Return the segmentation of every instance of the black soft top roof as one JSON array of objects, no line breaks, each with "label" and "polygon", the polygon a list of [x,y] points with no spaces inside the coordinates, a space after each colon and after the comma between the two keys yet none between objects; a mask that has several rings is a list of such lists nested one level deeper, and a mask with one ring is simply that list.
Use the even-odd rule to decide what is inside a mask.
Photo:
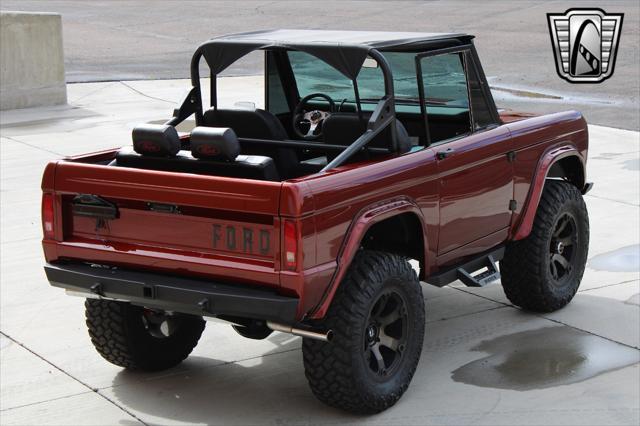
[{"label": "black soft top roof", "polygon": [[279,49],[303,51],[313,55],[328,63],[351,79],[355,78],[368,54],[371,49],[420,51],[447,42],[452,45],[467,43],[474,37],[466,34],[446,33],[399,32],[319,30],[280,29],[250,32],[226,35],[214,38],[201,45],[196,52],[196,56],[202,54],[214,74],[218,74],[238,59],[254,50],[263,49]]}]

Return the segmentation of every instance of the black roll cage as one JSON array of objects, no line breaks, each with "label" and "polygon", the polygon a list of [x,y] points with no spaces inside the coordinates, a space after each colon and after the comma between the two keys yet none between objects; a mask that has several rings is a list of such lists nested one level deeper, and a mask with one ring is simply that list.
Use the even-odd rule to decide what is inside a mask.
[{"label": "black roll cage", "polygon": [[[261,143],[276,146],[301,148],[313,150],[325,150],[337,151],[343,151],[320,171],[325,172],[343,164],[353,155],[362,149],[377,135],[388,126],[391,126],[391,145],[389,149],[381,148],[369,148],[370,152],[383,153],[397,152],[397,140],[395,116],[395,102],[392,71],[389,64],[383,55],[377,50],[372,47],[367,54],[377,62],[383,74],[384,80],[385,95],[381,98],[368,121],[366,130],[355,142],[348,146],[322,144],[289,140],[279,141],[264,139],[250,139],[242,138],[241,140],[248,143]],[[178,108],[174,110],[173,118],[165,123],[172,126],[176,126],[193,114],[195,117],[196,127],[203,123],[203,108],[201,94],[199,65],[203,55],[202,46],[197,49],[192,58],[190,67],[192,87]],[[210,92],[211,106],[217,110],[217,75],[211,70],[210,77]],[[359,104],[359,97],[357,83],[354,87],[356,92],[356,98]],[[358,111],[362,110],[358,104]]]},{"label": "black roll cage", "polygon": [[[367,123],[365,132],[349,146],[322,144],[292,140],[281,141],[265,139],[253,139],[241,138],[242,142],[249,144],[261,144],[284,147],[307,149],[313,151],[342,151],[319,172],[325,172],[345,164],[353,155],[365,148],[371,152],[378,153],[393,153],[398,151],[398,145],[396,127],[396,115],[393,76],[390,65],[382,53],[375,48],[369,48],[367,55],[376,61],[383,74],[385,94],[378,102]],[[474,66],[480,80],[485,97],[490,104],[489,108],[494,118],[498,120],[495,104],[488,88],[484,74],[478,63],[478,57],[473,43],[457,43],[443,47],[441,41],[434,44],[432,49],[425,49],[420,52],[416,52],[416,63],[419,95],[428,147],[429,143],[428,124],[424,102],[424,90],[419,60],[425,57],[445,53],[461,52],[468,49],[471,53]],[[196,127],[203,123],[203,108],[201,94],[199,65],[204,54],[203,47],[207,44],[203,44],[197,49],[192,58],[190,66],[192,87],[178,108],[174,110],[173,118],[165,123],[172,126],[176,126],[190,116],[195,115]],[[390,125],[391,143],[389,148],[375,148],[367,147],[368,143]],[[210,92],[211,106],[217,110],[217,74],[210,68]],[[360,101],[357,83],[353,78],[358,114],[362,118]],[[265,50],[276,52],[284,52],[288,50],[297,50],[290,48],[257,48],[250,51]]]}]

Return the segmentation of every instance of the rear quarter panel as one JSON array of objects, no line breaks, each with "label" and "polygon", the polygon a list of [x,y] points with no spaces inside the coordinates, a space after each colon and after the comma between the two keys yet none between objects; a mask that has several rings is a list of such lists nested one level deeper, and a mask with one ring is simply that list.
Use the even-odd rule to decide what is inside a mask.
[{"label": "rear quarter panel", "polygon": [[[326,174],[318,175],[290,184],[298,186],[301,199],[308,194],[312,194],[313,204],[313,214],[301,212],[303,228],[315,229],[313,241],[314,249],[305,252],[305,267],[312,267],[303,272],[305,284],[295,283],[295,276],[288,277],[284,271],[281,280],[282,287],[304,287],[304,297],[306,308],[313,308],[323,296],[332,282],[340,261],[341,250],[350,234],[352,224],[365,212],[384,202],[396,200],[400,197],[415,205],[422,216],[425,232],[425,240],[434,242],[433,246],[428,245],[426,254],[427,262],[434,261],[439,222],[438,203],[438,178],[434,152],[430,148],[407,154],[379,162],[354,164],[338,168]],[[284,216],[296,214],[283,206],[280,213]],[[303,244],[310,244],[303,236]],[[307,259],[310,254],[314,259]]]},{"label": "rear quarter panel", "polygon": [[569,111],[553,114],[528,118],[508,124],[512,137],[516,158],[514,165],[514,199],[518,202],[512,218],[512,234],[521,221],[524,213],[532,201],[538,203],[532,197],[535,184],[544,185],[544,177],[536,184],[536,176],[547,171],[543,165],[546,157],[550,161],[549,166],[568,152],[572,152],[579,157],[584,167],[586,166],[588,143],[588,132],[585,120],[578,111]]}]

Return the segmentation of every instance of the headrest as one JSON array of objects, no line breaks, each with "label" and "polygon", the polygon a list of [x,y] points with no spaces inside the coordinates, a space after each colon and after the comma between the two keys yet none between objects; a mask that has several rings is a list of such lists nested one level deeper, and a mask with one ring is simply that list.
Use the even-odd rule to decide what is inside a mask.
[{"label": "headrest", "polygon": [[231,128],[215,127],[200,127],[193,128],[190,138],[191,150],[193,157],[200,158],[206,158],[210,159],[215,158],[232,161],[240,154],[240,145],[236,134]]},{"label": "headrest", "polygon": [[153,156],[175,156],[180,149],[181,145],[179,137],[175,127],[169,125],[151,124],[142,124],[136,126],[133,130],[132,134],[134,150],[139,154]]}]

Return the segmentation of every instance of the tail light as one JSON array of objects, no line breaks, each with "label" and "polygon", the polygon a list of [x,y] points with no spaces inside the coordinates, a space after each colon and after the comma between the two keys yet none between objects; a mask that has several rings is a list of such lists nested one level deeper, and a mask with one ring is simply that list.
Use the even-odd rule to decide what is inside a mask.
[{"label": "tail light", "polygon": [[54,217],[54,197],[52,194],[44,193],[42,200],[42,219],[44,239],[54,239],[54,232],[55,228]]},{"label": "tail light", "polygon": [[298,252],[298,231],[296,223],[292,221],[286,220],[284,222],[284,230],[283,259],[284,269],[294,271],[297,269]]}]

